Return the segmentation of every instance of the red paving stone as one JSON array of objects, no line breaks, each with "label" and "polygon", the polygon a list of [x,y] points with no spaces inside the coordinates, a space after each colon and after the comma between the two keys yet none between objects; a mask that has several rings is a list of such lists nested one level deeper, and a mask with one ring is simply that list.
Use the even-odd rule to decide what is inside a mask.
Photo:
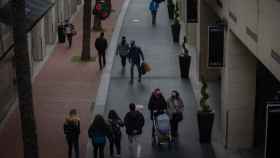
[{"label": "red paving stone", "polygon": [[[81,119],[81,129],[80,146],[81,152],[80,156],[84,158],[86,154],[87,135],[87,131],[89,124],[91,103],[95,98],[96,93],[99,83],[100,72],[96,62],[78,63],[74,63],[71,61],[72,57],[80,55],[82,44],[82,33],[81,29],[82,23],[82,11],[74,18],[74,23],[79,33],[73,38],[73,44],[71,49],[65,48],[64,44],[58,44],[47,62],[38,75],[33,83],[34,107],[36,120],[39,145],[40,158],[63,158],[67,157],[67,145],[65,141],[62,127],[65,116],[71,108],[77,108]],[[0,158],[23,158],[23,151],[19,115],[18,108],[14,108],[16,109],[9,114],[6,122],[0,130]],[[121,7],[124,0],[113,0],[113,8],[117,11],[112,13],[110,17],[102,24],[107,38],[110,39]],[[99,34],[92,32],[92,43]]]}]

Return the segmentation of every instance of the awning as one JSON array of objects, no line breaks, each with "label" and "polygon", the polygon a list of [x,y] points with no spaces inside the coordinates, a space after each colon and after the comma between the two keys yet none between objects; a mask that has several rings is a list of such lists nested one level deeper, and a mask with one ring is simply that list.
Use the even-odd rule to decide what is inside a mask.
[{"label": "awning", "polygon": [[[52,3],[48,0],[26,0],[26,6],[25,10],[26,14],[26,27],[27,31],[30,31],[34,26],[48,11],[54,4],[55,3]],[[12,14],[12,0],[10,0],[10,1],[0,8],[0,22],[5,24],[9,26],[11,26],[13,25]]]}]

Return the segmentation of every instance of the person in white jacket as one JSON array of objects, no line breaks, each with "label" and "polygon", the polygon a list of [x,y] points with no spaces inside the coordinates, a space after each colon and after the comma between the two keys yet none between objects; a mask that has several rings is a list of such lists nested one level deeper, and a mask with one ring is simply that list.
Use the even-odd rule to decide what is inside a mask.
[{"label": "person in white jacket", "polygon": [[183,118],[183,113],[184,105],[182,100],[180,96],[178,91],[174,90],[172,92],[171,90],[171,95],[167,100],[167,111],[170,118],[171,130],[171,134],[173,138],[176,138],[178,135],[178,124]]}]

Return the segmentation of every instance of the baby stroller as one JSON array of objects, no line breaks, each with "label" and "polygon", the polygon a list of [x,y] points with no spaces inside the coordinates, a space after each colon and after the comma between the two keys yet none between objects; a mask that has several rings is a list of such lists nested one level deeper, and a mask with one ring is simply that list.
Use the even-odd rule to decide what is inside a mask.
[{"label": "baby stroller", "polygon": [[167,144],[170,148],[171,146],[172,139],[171,134],[170,121],[169,117],[165,112],[158,114],[156,113],[158,112],[154,112],[153,127],[153,138],[152,142],[153,146],[158,145],[156,146],[161,147],[162,144]]}]

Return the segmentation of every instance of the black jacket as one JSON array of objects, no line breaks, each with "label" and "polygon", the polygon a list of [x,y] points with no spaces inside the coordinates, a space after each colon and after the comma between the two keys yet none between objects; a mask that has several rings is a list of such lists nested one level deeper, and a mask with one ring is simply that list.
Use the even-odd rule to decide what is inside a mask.
[{"label": "black jacket", "polygon": [[150,98],[148,105],[148,109],[151,111],[156,111],[154,110],[158,111],[162,111],[167,109],[167,104],[163,96],[161,95],[157,98],[156,96],[152,94],[152,96]]},{"label": "black jacket", "polygon": [[108,46],[107,41],[105,38],[101,37],[100,37],[96,39],[95,44],[95,48],[99,51],[97,52],[105,53],[105,49],[106,50]]},{"label": "black jacket", "polygon": [[120,137],[121,135],[121,127],[125,126],[124,125],[123,121],[120,119],[109,119],[108,121],[110,126],[112,130],[112,132],[113,138]]},{"label": "black jacket", "polygon": [[134,64],[140,64],[142,58],[143,62],[144,60],[144,56],[142,51],[140,47],[134,46],[130,48],[128,56],[130,62]]},{"label": "black jacket", "polygon": [[[124,122],[126,128],[126,132],[128,135],[132,135],[134,134],[138,135],[142,133],[142,129],[145,123],[145,121],[143,115],[138,111],[131,111],[129,112],[125,115]],[[136,131],[136,133],[133,132]]]},{"label": "black jacket", "polygon": [[64,133],[67,139],[72,139],[70,140],[77,139],[79,138],[80,130],[80,123],[78,119],[66,118],[66,120],[64,124]]}]

